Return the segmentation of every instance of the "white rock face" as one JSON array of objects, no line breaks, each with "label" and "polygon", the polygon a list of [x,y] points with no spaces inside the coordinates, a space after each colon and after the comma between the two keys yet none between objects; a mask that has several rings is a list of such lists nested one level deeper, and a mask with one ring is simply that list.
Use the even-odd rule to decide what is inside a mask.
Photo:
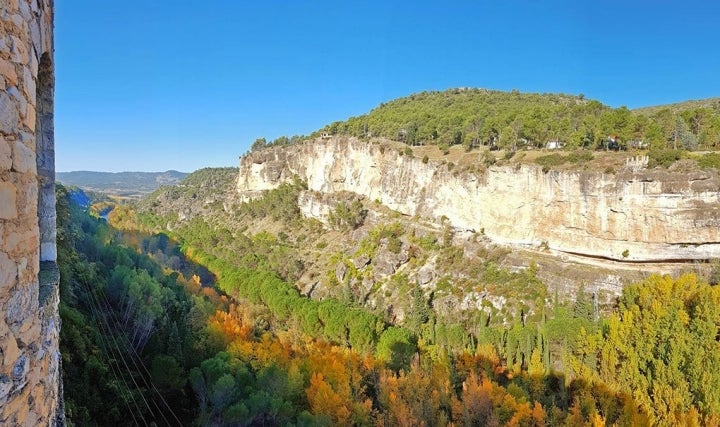
[{"label": "white rock face", "polygon": [[[237,189],[242,198],[252,198],[297,176],[307,182],[309,190],[330,194],[343,191],[357,193],[407,215],[439,219],[445,215],[456,228],[484,233],[497,243],[511,245],[546,245],[551,249],[595,257],[629,261],[660,261],[720,258],[720,180],[715,172],[672,173],[665,170],[629,171],[612,174],[593,172],[543,172],[540,167],[525,165],[518,167],[493,167],[479,174],[453,172],[443,165],[401,155],[396,151],[352,138],[335,138],[296,146],[268,149],[241,157]],[[304,215],[328,214],[308,208]]]},{"label": "white rock face", "polygon": [[299,193],[298,201],[298,205],[301,213],[304,217],[316,219],[325,225],[329,225],[330,205],[322,198],[317,197],[317,194],[309,191],[303,191]]}]

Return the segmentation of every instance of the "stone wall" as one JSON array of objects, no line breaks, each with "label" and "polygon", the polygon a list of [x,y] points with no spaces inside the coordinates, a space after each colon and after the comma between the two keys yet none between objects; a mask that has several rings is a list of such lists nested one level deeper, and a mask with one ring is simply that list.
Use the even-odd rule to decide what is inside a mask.
[{"label": "stone wall", "polygon": [[322,193],[355,192],[404,214],[438,220],[445,217],[458,229],[483,233],[497,243],[547,248],[587,257],[630,262],[652,262],[702,260],[720,257],[720,177],[714,171],[675,172],[629,168],[614,174],[587,171],[577,172],[542,171],[539,166],[530,165],[493,167],[478,173],[462,172],[434,162],[423,163],[420,159],[402,155],[396,150],[350,138],[339,137],[329,140],[321,140],[289,147],[278,147],[248,154],[241,159],[237,189],[242,198],[252,198],[298,176],[307,182],[308,189]]},{"label": "stone wall", "polygon": [[60,391],[58,289],[59,276],[57,272],[55,241],[53,108],[53,0],[0,0],[0,425],[17,426],[55,425],[64,424]]}]

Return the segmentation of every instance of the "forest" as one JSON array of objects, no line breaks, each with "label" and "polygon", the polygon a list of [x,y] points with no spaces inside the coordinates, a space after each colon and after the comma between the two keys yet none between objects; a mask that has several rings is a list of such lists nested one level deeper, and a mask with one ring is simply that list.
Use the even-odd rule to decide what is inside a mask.
[{"label": "forest", "polygon": [[[364,138],[383,137],[404,142],[410,145],[438,145],[442,151],[453,145],[462,145],[468,151],[481,146],[511,150],[545,147],[549,141],[557,141],[568,149],[624,149],[639,148],[662,149],[713,150],[720,148],[720,98],[634,110],[625,107],[613,108],[580,95],[523,93],[515,90],[508,92],[471,88],[459,88],[442,91],[427,91],[396,99],[382,104],[368,113],[330,124],[310,135],[315,138],[324,135],[347,135]],[[295,136],[290,138],[282,136],[272,141],[258,139],[251,149],[267,146],[294,144],[303,141],[305,137]],[[611,136],[619,145],[609,142]]]},{"label": "forest", "polygon": [[[548,295],[543,310],[533,317],[515,316],[511,322],[453,323],[436,315],[432,300],[416,286],[408,286],[407,297],[413,314],[396,323],[350,299],[327,298],[317,301],[299,293],[292,283],[303,263],[278,236],[266,231],[248,237],[197,216],[182,227],[162,231],[163,218],[125,206],[116,206],[105,221],[72,202],[72,191],[58,185],[58,253],[61,270],[61,348],[66,411],[71,425],[174,425],[456,425],[718,425],[720,418],[720,287],[706,283],[690,273],[677,278],[654,276],[624,288],[612,312],[598,315],[588,294],[580,289],[574,301],[560,302]],[[275,216],[286,222],[300,221],[287,186],[239,208],[247,220]],[[546,296],[542,283],[529,273],[511,277]]]}]

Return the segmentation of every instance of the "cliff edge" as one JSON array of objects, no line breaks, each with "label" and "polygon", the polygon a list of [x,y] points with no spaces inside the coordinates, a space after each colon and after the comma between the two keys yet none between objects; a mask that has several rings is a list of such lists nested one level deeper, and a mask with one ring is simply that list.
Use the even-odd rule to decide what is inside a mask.
[{"label": "cliff edge", "polygon": [[344,137],[335,137],[287,147],[276,147],[249,153],[241,157],[236,191],[243,199],[250,199],[297,177],[307,182],[308,189],[323,193],[352,192],[383,204],[400,213],[438,221],[446,219],[457,229],[481,233],[499,244],[514,246],[535,246],[586,257],[627,262],[670,262],[703,260],[720,257],[720,179],[715,171],[672,172],[662,169],[628,168],[613,174],[589,171],[543,171],[541,167],[532,165],[495,166],[479,171],[459,171],[446,164],[418,159],[381,144]]}]

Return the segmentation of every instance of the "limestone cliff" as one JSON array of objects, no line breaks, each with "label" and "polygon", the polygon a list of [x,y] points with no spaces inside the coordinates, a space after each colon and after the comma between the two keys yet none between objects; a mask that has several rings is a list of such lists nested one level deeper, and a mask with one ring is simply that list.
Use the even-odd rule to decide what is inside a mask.
[{"label": "limestone cliff", "polygon": [[383,146],[351,138],[338,137],[328,140],[318,140],[295,146],[273,148],[247,154],[241,158],[237,187],[240,197],[252,198],[297,176],[306,181],[309,189],[323,193],[352,192],[381,203],[403,214],[437,220],[446,217],[455,228],[483,233],[498,244],[546,247],[559,251],[591,257],[631,262],[650,262],[696,260],[720,257],[720,180],[716,172],[698,171],[683,173],[664,170],[627,169],[614,174],[587,171],[577,172],[554,171],[544,172],[539,166],[525,165],[491,167],[482,172],[459,172],[439,163],[422,161]]}]

